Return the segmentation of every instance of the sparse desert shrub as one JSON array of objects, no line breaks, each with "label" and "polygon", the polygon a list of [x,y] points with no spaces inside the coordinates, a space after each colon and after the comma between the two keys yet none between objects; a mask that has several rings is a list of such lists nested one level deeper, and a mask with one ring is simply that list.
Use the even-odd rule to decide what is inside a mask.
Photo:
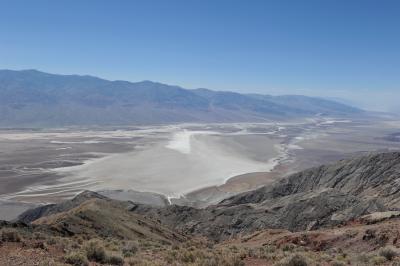
[{"label": "sparse desert shrub", "polygon": [[161,265],[156,262],[150,261],[144,259],[136,258],[131,258],[127,259],[127,264],[130,266],[156,266]]},{"label": "sparse desert shrub", "polygon": [[137,242],[133,241],[127,241],[122,248],[122,253],[124,257],[130,257],[137,253],[139,250],[139,244]]},{"label": "sparse desert shrub", "polygon": [[279,260],[279,259],[282,255],[279,253],[266,253],[264,254],[258,258],[263,259],[270,261],[274,261]]},{"label": "sparse desert shrub", "polygon": [[276,251],[277,253],[277,250],[275,246],[268,245],[266,246],[259,248],[257,257],[263,259],[272,260],[270,259],[275,259],[277,256]]},{"label": "sparse desert shrub", "polygon": [[3,229],[1,232],[1,240],[4,242],[19,242],[21,241],[21,237],[19,233],[19,232],[14,229]]},{"label": "sparse desert shrub", "polygon": [[47,244],[49,245],[53,245],[57,244],[57,241],[54,237],[50,237],[52,238],[47,239]]},{"label": "sparse desert shrub", "polygon": [[276,247],[272,245],[267,245],[263,247],[264,251],[268,253],[272,253],[276,252]]},{"label": "sparse desert shrub", "polygon": [[340,254],[336,256],[336,259],[339,261],[345,261],[346,259],[347,253],[346,255],[342,254]]},{"label": "sparse desert shrub", "polygon": [[237,246],[230,246],[229,248],[231,252],[237,253],[239,249],[238,248]]},{"label": "sparse desert shrub", "polygon": [[70,247],[73,249],[80,249],[81,247],[82,246],[78,243],[74,241],[72,242]]},{"label": "sparse desert shrub", "polygon": [[120,247],[119,243],[116,243],[114,240],[110,239],[104,244],[104,245],[107,250],[114,251],[119,251]]},{"label": "sparse desert shrub", "polygon": [[47,238],[48,237],[44,234],[39,232],[35,232],[34,234],[33,232],[33,239],[38,240],[46,240]]},{"label": "sparse desert shrub", "polygon": [[76,266],[85,266],[89,265],[87,258],[82,254],[80,253],[74,252],[65,256],[64,259],[67,264],[70,264]]},{"label": "sparse desert shrub", "polygon": [[41,260],[37,265],[38,266],[49,266],[60,265],[52,258],[45,258]]},{"label": "sparse desert shrub", "polygon": [[124,260],[121,256],[114,254],[110,254],[112,255],[108,255],[106,261],[109,264],[113,265],[117,265],[119,266],[124,264]]},{"label": "sparse desert shrub", "polygon": [[48,250],[47,244],[45,242],[41,241],[37,241],[33,243],[32,246],[34,248],[39,249]]},{"label": "sparse desert shrub", "polygon": [[178,253],[179,255],[178,251],[174,250],[170,250],[166,252],[166,259],[171,262],[175,261],[178,257]]},{"label": "sparse desert shrub", "polygon": [[336,261],[335,261],[331,263],[331,266],[345,266],[346,264],[342,262]]},{"label": "sparse desert shrub", "polygon": [[181,253],[179,258],[182,262],[187,263],[194,263],[196,259],[196,258],[193,252],[189,250],[186,250]]},{"label": "sparse desert shrub", "polygon": [[106,260],[106,253],[104,248],[102,244],[97,240],[92,240],[87,243],[85,248],[87,257],[90,261],[101,262],[105,262]]},{"label": "sparse desert shrub", "polygon": [[368,241],[372,239],[375,239],[376,237],[376,230],[371,229],[367,229],[365,232],[365,233],[362,238],[364,241]]},{"label": "sparse desert shrub", "polygon": [[223,263],[222,261],[221,265],[232,266],[243,266],[245,265],[240,256],[231,254],[230,256],[224,256]]},{"label": "sparse desert shrub", "polygon": [[390,248],[384,248],[379,251],[379,255],[386,258],[387,260],[392,261],[397,255],[398,257],[398,253],[392,249]]},{"label": "sparse desert shrub", "polygon": [[71,247],[74,246],[75,243],[76,242],[68,238],[62,237],[55,237],[52,241],[56,243],[55,245],[56,245],[61,248],[65,250],[70,250],[74,249]]},{"label": "sparse desert shrub", "polygon": [[252,248],[247,248],[246,246],[245,250],[247,254],[245,254],[249,257],[255,257],[257,256],[256,251],[256,250]]},{"label": "sparse desert shrub", "polygon": [[358,255],[356,259],[358,259],[356,260],[364,265],[368,264],[372,256],[369,254],[363,253],[359,255]]},{"label": "sparse desert shrub", "polygon": [[296,247],[295,245],[291,244],[287,244],[283,246],[282,249],[283,251],[288,252],[293,252]]},{"label": "sparse desert shrub", "polygon": [[385,261],[387,261],[385,257],[379,256],[375,256],[371,258],[370,262],[374,265],[381,265],[385,263],[387,262]]},{"label": "sparse desert shrub", "polygon": [[248,251],[245,249],[241,249],[239,253],[239,257],[243,260],[244,259],[247,257],[248,257]]},{"label": "sparse desert shrub", "polygon": [[287,261],[287,262],[282,265],[286,266],[308,266],[308,264],[306,258],[301,255],[297,254],[293,256]]},{"label": "sparse desert shrub", "polygon": [[354,230],[355,231],[351,230],[349,230],[345,232],[346,237],[351,238],[353,238],[357,236],[358,235],[358,231]]},{"label": "sparse desert shrub", "polygon": [[82,237],[80,236],[79,235],[76,239],[77,243],[81,245],[82,245],[84,241]]},{"label": "sparse desert shrub", "polygon": [[325,253],[321,253],[319,254],[318,254],[317,258],[318,262],[328,263],[332,263],[333,259],[329,254]]},{"label": "sparse desert shrub", "polygon": [[196,262],[196,266],[220,266],[220,265],[217,259],[212,257],[210,258],[206,258],[202,260],[197,263]]}]

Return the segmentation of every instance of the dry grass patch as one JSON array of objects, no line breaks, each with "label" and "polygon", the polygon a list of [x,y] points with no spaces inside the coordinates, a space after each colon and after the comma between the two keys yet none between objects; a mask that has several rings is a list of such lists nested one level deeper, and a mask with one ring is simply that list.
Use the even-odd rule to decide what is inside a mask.
[{"label": "dry grass patch", "polygon": [[106,261],[106,253],[103,244],[98,240],[92,240],[88,242],[87,241],[85,248],[87,258],[91,261],[103,263]]},{"label": "dry grass patch", "polygon": [[18,231],[14,229],[2,229],[1,232],[1,240],[4,242],[21,242],[22,238]]},{"label": "dry grass patch", "polygon": [[65,262],[72,265],[77,266],[88,266],[89,264],[89,263],[85,255],[81,253],[77,252],[72,252],[64,257]]}]

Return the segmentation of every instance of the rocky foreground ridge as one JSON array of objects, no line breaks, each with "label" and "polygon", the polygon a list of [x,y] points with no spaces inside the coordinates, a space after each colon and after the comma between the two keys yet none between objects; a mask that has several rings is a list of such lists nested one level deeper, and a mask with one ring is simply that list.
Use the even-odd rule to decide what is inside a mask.
[{"label": "rocky foreground ridge", "polygon": [[201,234],[216,240],[225,239],[237,234],[248,233],[268,228],[283,229],[295,231],[311,230],[331,226],[341,225],[371,213],[393,211],[400,210],[400,153],[394,152],[390,153],[377,154],[340,161],[334,164],[309,169],[290,176],[272,185],[231,197],[216,205],[203,209],[197,209],[179,206],[170,206],[162,208],[153,208],[143,205],[138,205],[134,211],[139,214],[147,215],[160,220],[165,224],[178,230],[190,233]]},{"label": "rocky foreground ridge", "polygon": [[[334,164],[309,169],[290,176],[270,186],[243,193],[227,199],[215,205],[202,209],[172,205],[164,207],[158,207],[130,202],[112,200],[96,193],[87,191],[64,203],[45,206],[24,212],[15,223],[3,223],[0,226],[3,230],[13,228],[28,236],[39,233],[51,238],[58,237],[72,239],[82,239],[77,246],[81,248],[94,238],[121,243],[132,240],[137,242],[138,250],[148,250],[140,256],[160,259],[155,265],[173,265],[165,256],[173,247],[182,248],[187,252],[193,252],[182,246],[189,243],[203,250],[207,263],[193,258],[193,265],[273,265],[279,261],[289,257],[284,246],[294,245],[293,251],[302,246],[301,252],[313,252],[302,257],[309,262],[319,259],[315,252],[328,252],[332,262],[337,260],[338,249],[347,249],[355,254],[346,264],[351,264],[357,260],[355,256],[361,252],[375,252],[376,256],[385,257],[377,251],[389,246],[395,254],[400,246],[400,153],[373,154],[341,161]],[[249,250],[256,248],[260,252],[265,246],[278,248],[282,258],[277,255],[273,258],[253,254]],[[232,246],[244,248],[246,254],[239,255],[231,250]],[[180,263],[174,265],[190,265],[180,256],[172,258]],[[122,259],[121,265],[143,265],[141,264],[126,264],[128,259]],[[216,251],[222,249],[230,249],[228,253]],[[208,259],[215,259],[217,264],[212,264]],[[147,247],[160,247],[155,251]],[[380,258],[383,264],[390,261]]]}]

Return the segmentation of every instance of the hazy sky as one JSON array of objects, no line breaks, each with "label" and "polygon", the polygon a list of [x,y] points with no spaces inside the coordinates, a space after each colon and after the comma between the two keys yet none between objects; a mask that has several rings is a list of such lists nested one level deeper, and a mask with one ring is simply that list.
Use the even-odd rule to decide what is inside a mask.
[{"label": "hazy sky", "polygon": [[211,89],[272,94],[302,94],[346,98],[358,104],[378,110],[400,110],[400,0],[317,0],[313,1],[223,0],[188,0],[132,1],[114,0],[104,1],[96,0],[34,1],[0,0],[0,68],[15,69],[28,69],[32,68],[54,73],[77,74],[88,74],[110,79],[120,79],[133,81],[150,80],[179,85],[188,88],[206,87]]}]

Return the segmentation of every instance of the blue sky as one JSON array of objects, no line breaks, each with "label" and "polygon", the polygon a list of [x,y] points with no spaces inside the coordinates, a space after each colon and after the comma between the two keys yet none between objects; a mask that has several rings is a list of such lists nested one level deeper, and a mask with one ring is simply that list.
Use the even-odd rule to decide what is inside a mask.
[{"label": "blue sky", "polygon": [[362,106],[377,110],[400,111],[400,14],[400,0],[305,0],[301,1],[235,0],[179,0],[107,1],[95,0],[42,1],[0,0],[0,68],[15,69],[36,69],[54,73],[77,74],[88,74],[110,79],[120,79],[133,81],[150,80],[179,85],[188,88],[206,87],[211,89],[272,94],[301,94],[345,98]]}]

